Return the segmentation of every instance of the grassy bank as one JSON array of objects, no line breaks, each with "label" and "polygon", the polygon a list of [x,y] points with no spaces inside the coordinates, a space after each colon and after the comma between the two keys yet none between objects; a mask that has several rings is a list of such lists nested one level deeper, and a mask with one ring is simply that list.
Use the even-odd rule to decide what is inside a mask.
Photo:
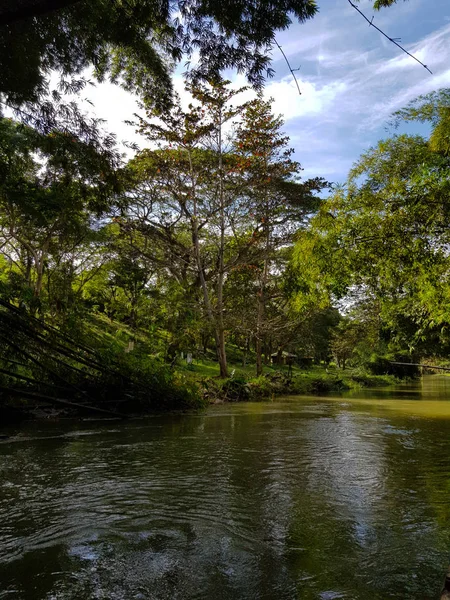
[{"label": "grassy bank", "polygon": [[16,308],[2,307],[0,311],[0,325],[5,343],[0,352],[0,424],[38,417],[58,417],[96,414],[101,416],[123,418],[128,416],[159,412],[181,411],[202,408],[207,403],[199,385],[184,379],[171,367],[151,355],[149,343],[136,344],[136,348],[130,349],[128,332],[112,328],[102,328],[103,322],[88,323],[83,331],[70,332],[50,326],[44,322]]},{"label": "grassy bank", "polygon": [[366,387],[384,387],[398,383],[398,379],[389,375],[372,375],[357,369],[348,368],[344,370],[338,369],[334,366],[314,365],[307,369],[293,366],[290,374],[287,366],[264,365],[262,376],[255,377],[255,357],[248,351],[246,367],[242,366],[242,352],[233,345],[227,346],[230,379],[219,378],[219,367],[211,351],[208,358],[195,358],[190,365],[179,356],[169,364],[160,347],[143,332],[131,333],[127,327],[110,321],[104,317],[98,317],[87,323],[88,337],[95,340],[98,346],[113,348],[115,353],[124,354],[130,340],[135,340],[135,349],[130,354],[130,358],[134,355],[140,357],[141,364],[150,363],[157,366],[165,372],[170,371],[170,382],[178,388],[189,391],[190,407],[197,408],[214,402],[247,401],[268,399],[274,396],[292,394],[319,395]]},{"label": "grassy bank", "polygon": [[246,367],[230,364],[230,379],[220,379],[218,365],[214,361],[208,360],[194,361],[190,366],[180,362],[176,367],[180,380],[197,384],[200,388],[204,396],[209,402],[232,401],[247,401],[267,399],[273,396],[294,394],[315,395],[321,395],[331,393],[337,393],[351,389],[367,387],[385,387],[399,382],[394,376],[379,376],[369,375],[354,369],[339,370],[334,367],[314,366],[306,370],[294,366],[290,373],[287,367],[265,366],[263,374],[255,378],[255,368],[253,364]]}]

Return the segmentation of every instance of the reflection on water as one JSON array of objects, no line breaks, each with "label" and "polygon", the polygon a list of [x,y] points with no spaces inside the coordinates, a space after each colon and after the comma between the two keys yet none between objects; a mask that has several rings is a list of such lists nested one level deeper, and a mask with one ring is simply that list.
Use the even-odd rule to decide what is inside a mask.
[{"label": "reflection on water", "polygon": [[426,600],[437,596],[448,561],[450,546],[450,378],[432,376],[417,384],[386,390],[353,392],[340,398],[286,398],[281,402],[216,406],[203,415],[156,418],[126,423],[30,424],[0,446],[0,598],[32,600],[149,599],[303,599],[404,599]]}]

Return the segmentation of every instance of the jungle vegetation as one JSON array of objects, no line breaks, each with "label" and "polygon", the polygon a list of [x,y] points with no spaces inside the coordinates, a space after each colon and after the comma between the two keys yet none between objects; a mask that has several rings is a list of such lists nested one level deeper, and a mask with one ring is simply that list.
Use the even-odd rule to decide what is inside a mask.
[{"label": "jungle vegetation", "polygon": [[[391,363],[445,360],[449,352],[448,221],[448,184],[450,92],[446,89],[421,97],[394,115],[394,126],[410,120],[429,123],[429,137],[394,134],[360,156],[344,185],[332,185],[319,176],[305,181],[283,129],[283,120],[260,94],[276,31],[313,16],[317,8],[313,0],[296,0],[275,4],[263,1],[238,4],[193,2],[175,3],[133,2],[75,1],[22,1],[0,10],[0,209],[0,320],[1,324],[0,393],[4,402],[37,398],[85,405],[116,413],[201,406],[218,388],[207,375],[218,375],[228,398],[242,398],[279,390],[318,391],[346,386],[341,374],[350,366],[354,383],[363,383],[375,375],[413,376],[415,370],[396,367]],[[82,75],[89,66],[99,81],[109,78],[139,96],[145,113],[134,125],[149,143],[126,161],[100,120],[86,117],[64,94],[81,92],[87,82]],[[175,64],[197,51],[200,60],[185,76],[192,102],[187,109],[173,91],[170,75]],[[332,373],[294,384],[290,368],[284,381],[271,370],[274,363],[280,366],[334,365]],[[244,72],[256,90],[253,102],[246,102],[221,74],[228,67]],[[17,54],[20,40],[26,40],[26,60]],[[52,90],[50,82],[55,70],[59,76],[58,90]]]}]

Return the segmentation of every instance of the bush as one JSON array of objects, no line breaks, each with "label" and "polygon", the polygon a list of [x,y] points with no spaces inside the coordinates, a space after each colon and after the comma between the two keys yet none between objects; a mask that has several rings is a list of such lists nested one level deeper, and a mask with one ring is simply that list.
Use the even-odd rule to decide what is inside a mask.
[{"label": "bush", "polygon": [[362,387],[377,387],[388,386],[396,383],[396,378],[392,375],[370,375],[366,373],[362,372],[358,372],[353,374],[349,379],[357,384]]},{"label": "bush", "polygon": [[233,401],[242,401],[249,400],[251,396],[252,391],[246,379],[242,377],[238,377],[226,380],[222,386],[222,394],[224,400]]},{"label": "bush", "polygon": [[381,356],[377,356],[371,359],[371,361],[367,364],[367,368],[370,373],[374,375],[391,375],[401,379],[406,379],[418,377],[420,375],[419,368],[413,365],[401,365],[393,364],[393,362],[399,362],[408,363],[412,362],[410,355],[398,354],[393,355],[389,355],[385,357]]},{"label": "bush", "polygon": [[172,371],[169,366],[161,364],[145,355],[119,353],[115,356],[111,356],[110,350],[106,360],[110,360],[111,369],[84,383],[91,387],[89,394],[96,398],[110,399],[116,398],[120,404],[120,412],[136,413],[160,411],[183,410],[202,407],[204,403],[197,385],[189,382]]},{"label": "bush", "polygon": [[294,392],[297,393],[320,395],[332,392],[337,392],[349,389],[343,380],[335,376],[316,376],[312,377],[306,376],[295,379],[294,386]]}]

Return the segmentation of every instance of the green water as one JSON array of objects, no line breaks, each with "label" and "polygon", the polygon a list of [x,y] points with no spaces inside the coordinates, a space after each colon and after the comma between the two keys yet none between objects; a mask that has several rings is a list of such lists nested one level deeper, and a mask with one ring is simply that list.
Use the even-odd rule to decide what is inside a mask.
[{"label": "green water", "polygon": [[234,599],[239,600],[436,599],[449,561],[450,541],[450,378],[432,376],[415,385],[386,390],[356,392],[340,398],[286,398],[278,402],[215,406],[202,415],[159,417],[127,422],[34,423],[6,431],[13,437],[0,443],[0,598],[32,600]]}]

